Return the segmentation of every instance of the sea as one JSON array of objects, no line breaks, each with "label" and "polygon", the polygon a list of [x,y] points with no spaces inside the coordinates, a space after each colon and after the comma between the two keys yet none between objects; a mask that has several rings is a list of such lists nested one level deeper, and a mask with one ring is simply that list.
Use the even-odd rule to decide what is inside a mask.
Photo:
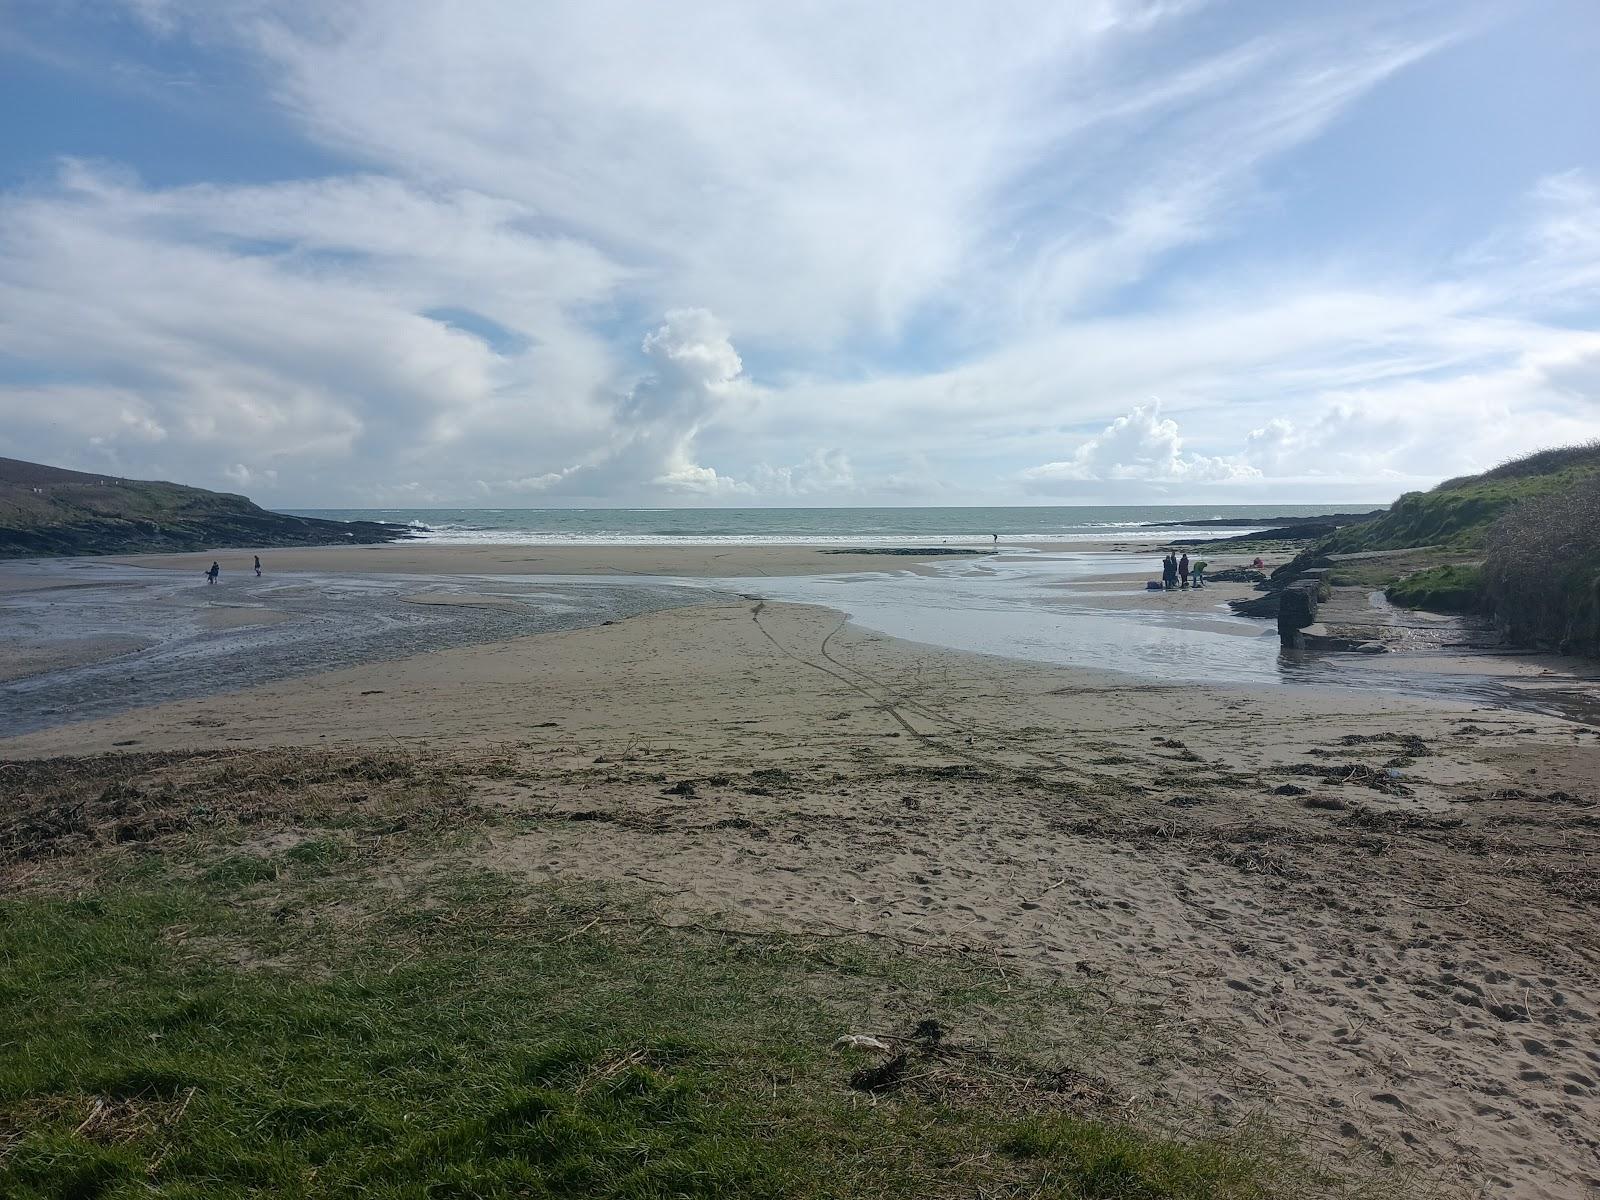
[{"label": "sea", "polygon": [[988,545],[993,539],[1104,542],[1108,544],[1135,537],[1226,536],[1243,532],[1243,528],[1194,527],[1192,522],[1221,519],[1253,522],[1255,528],[1269,527],[1272,518],[1370,510],[1381,505],[1268,504],[1249,505],[783,508],[501,508],[288,510],[298,515],[336,520],[374,520],[411,525],[419,539],[450,544],[713,545],[849,544],[861,546],[907,544]]}]

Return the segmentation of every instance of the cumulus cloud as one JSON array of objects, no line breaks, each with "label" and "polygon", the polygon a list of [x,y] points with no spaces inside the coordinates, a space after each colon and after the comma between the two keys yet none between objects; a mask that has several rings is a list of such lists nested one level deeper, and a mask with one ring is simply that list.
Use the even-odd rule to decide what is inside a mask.
[{"label": "cumulus cloud", "polygon": [[750,393],[741,380],[743,366],[726,326],[706,309],[691,308],[668,311],[661,325],[645,335],[640,348],[650,368],[616,404],[609,441],[583,460],[557,471],[509,482],[512,490],[603,496],[642,483],[672,492],[712,497],[751,493],[750,486],[695,462],[695,441],[703,427],[728,406],[750,400]]},{"label": "cumulus cloud", "polygon": [[760,495],[801,498],[849,492],[857,488],[857,478],[849,457],[841,448],[817,449],[801,463],[777,466],[758,464],[751,474],[751,487]]},{"label": "cumulus cloud", "polygon": [[1162,415],[1158,400],[1116,418],[1105,430],[1081,444],[1070,458],[1025,469],[1021,477],[1032,490],[1047,491],[1061,484],[1073,485],[1086,481],[1208,484],[1260,479],[1261,471],[1236,459],[1185,453],[1177,421]]}]

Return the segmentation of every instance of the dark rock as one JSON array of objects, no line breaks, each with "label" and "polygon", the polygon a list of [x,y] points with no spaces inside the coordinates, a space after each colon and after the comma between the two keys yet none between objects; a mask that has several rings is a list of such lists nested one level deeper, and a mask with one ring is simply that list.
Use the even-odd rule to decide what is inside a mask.
[{"label": "dark rock", "polygon": [[[1187,528],[1255,528],[1263,526],[1290,528],[1342,527],[1371,520],[1386,514],[1389,509],[1379,509],[1361,513],[1341,513],[1306,516],[1280,516],[1253,518],[1217,518],[1185,521],[1178,523]],[[1171,523],[1147,523],[1152,525],[1163,524],[1171,528]],[[1301,534],[1297,536],[1314,536],[1309,534]]]},{"label": "dark rock", "polygon": [[1278,616],[1281,592],[1271,592],[1260,597],[1248,599],[1235,599],[1228,602],[1229,606],[1236,615],[1263,618],[1274,618]]},{"label": "dark rock", "polygon": [[1291,636],[1299,630],[1316,623],[1319,594],[1322,584],[1320,580],[1313,579],[1294,582],[1280,591],[1277,618],[1280,635]]}]

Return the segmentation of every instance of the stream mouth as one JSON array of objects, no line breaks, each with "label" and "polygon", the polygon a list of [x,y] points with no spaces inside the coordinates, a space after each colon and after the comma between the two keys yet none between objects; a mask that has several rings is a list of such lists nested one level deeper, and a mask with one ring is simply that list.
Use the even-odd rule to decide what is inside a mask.
[{"label": "stream mouth", "polygon": [[1160,572],[1157,554],[1037,552],[945,561],[928,570],[719,580],[613,576],[282,574],[260,579],[236,576],[210,587],[189,571],[129,567],[83,559],[9,563],[0,570],[0,656],[14,667],[0,678],[0,736],[10,736],[173,700],[200,697],[340,668],[531,634],[577,629],[664,609],[754,594],[765,600],[828,606],[866,630],[944,648],[1088,670],[1165,685],[1322,688],[1382,693],[1600,722],[1600,679],[1579,664],[1521,665],[1517,656],[1468,651],[1396,655],[1333,654],[1306,656],[1284,651],[1272,623],[1233,615],[1213,592],[1148,593],[1142,578]]},{"label": "stream mouth", "polygon": [[[1306,653],[1284,648],[1273,622],[1234,615],[1212,592],[1150,592],[1142,580],[1160,577],[1159,553],[1044,552],[940,563],[928,574],[880,574],[762,579],[758,591],[765,599],[825,605],[847,614],[855,625],[891,636],[954,649],[1136,677],[1153,683],[1352,690],[1513,709],[1594,723],[1600,719],[1600,673],[1582,663],[1488,650],[1482,629],[1458,622],[1434,622],[1434,628],[1448,628],[1436,651],[1412,654]],[[749,587],[753,580],[724,580],[723,588]],[[1555,662],[1555,667],[1516,668],[1521,663]]]}]

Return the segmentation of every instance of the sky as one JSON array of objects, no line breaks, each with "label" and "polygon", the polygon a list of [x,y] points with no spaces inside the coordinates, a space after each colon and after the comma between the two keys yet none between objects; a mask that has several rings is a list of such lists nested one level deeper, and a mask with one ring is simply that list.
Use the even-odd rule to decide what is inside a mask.
[{"label": "sky", "polygon": [[0,0],[0,455],[241,492],[273,507],[1379,502],[1531,449],[1600,436],[1600,9],[1594,0],[1349,0],[1322,6],[1269,0],[789,0],[542,0]]}]

